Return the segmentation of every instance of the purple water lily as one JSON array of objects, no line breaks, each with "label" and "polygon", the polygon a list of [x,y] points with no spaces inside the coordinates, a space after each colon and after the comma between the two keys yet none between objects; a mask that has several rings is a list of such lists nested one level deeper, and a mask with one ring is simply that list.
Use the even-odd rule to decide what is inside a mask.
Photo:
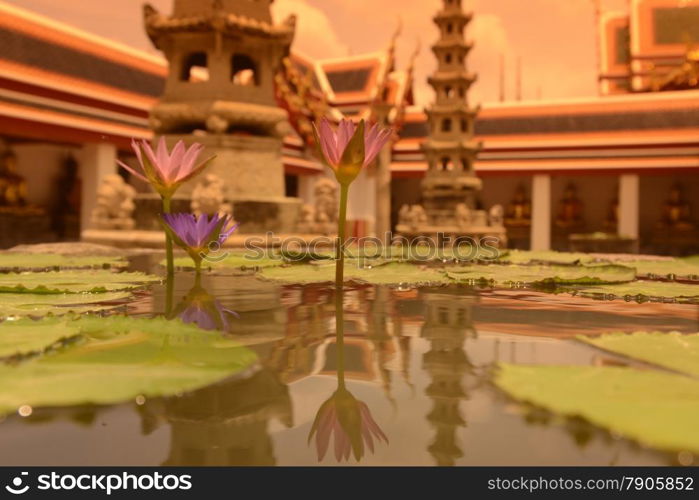
[{"label": "purple water lily", "polygon": [[233,218],[227,215],[222,217],[217,214],[210,216],[203,214],[198,217],[188,213],[178,213],[176,214],[163,214],[162,218],[166,232],[172,237],[175,242],[186,251],[194,261],[198,270],[201,264],[201,260],[207,256],[211,251],[217,251],[237,228],[240,224],[233,224]]},{"label": "purple water lily", "polygon": [[240,318],[236,312],[224,307],[220,302],[207,294],[203,294],[198,290],[195,296],[190,291],[189,299],[186,303],[186,307],[178,316],[183,323],[194,324],[205,330],[216,330],[227,331],[229,327],[229,316]]}]

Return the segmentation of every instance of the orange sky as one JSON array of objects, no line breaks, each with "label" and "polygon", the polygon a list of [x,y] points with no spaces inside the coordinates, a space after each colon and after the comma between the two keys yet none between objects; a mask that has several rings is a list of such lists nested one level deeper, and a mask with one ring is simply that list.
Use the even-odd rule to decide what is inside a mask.
[{"label": "orange sky", "polygon": [[[522,90],[524,99],[567,97],[596,94],[596,50],[593,0],[465,0],[465,5],[474,11],[475,17],[468,34],[477,44],[470,60],[471,69],[479,73],[479,80],[472,93],[473,102],[486,102],[498,99],[500,54],[505,54],[506,66],[507,96],[511,100],[515,97],[516,61],[522,59]],[[443,0],[276,0],[275,9],[278,19],[293,11],[299,15],[299,28],[295,48],[313,57],[334,57],[377,50],[385,47],[400,18],[405,27],[400,42],[399,63],[404,65],[418,38],[422,41],[423,49],[419,59],[417,95],[421,105],[432,99],[431,89],[423,82],[434,66],[434,60],[429,47],[438,35],[431,19]],[[141,17],[142,0],[4,0],[20,6],[136,47],[154,52],[143,32]],[[604,10],[623,10],[627,0],[602,0]],[[157,9],[169,12],[173,0],[150,0]]]}]

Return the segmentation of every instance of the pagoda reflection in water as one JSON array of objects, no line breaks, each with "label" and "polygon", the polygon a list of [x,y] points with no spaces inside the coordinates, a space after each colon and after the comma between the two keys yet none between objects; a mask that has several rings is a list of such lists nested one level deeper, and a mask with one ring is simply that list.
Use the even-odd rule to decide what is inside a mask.
[{"label": "pagoda reflection in water", "polygon": [[425,305],[425,321],[420,335],[430,343],[430,350],[423,355],[423,367],[430,374],[431,382],[426,391],[427,396],[433,401],[433,407],[427,418],[435,431],[435,437],[428,449],[438,465],[443,466],[454,465],[456,460],[464,455],[459,445],[458,428],[465,426],[466,422],[461,412],[461,403],[469,397],[463,386],[464,376],[473,370],[464,348],[464,343],[468,337],[476,337],[476,332],[473,326],[472,309],[477,300],[477,295],[464,295],[461,289],[444,289],[432,291],[425,290],[420,293]]}]

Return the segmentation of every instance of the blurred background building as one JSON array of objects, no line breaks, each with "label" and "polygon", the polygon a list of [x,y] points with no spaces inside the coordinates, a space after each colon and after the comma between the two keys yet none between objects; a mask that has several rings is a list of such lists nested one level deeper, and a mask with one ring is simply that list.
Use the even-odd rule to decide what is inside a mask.
[{"label": "blurred background building", "polygon": [[[474,123],[475,138],[483,146],[472,168],[484,183],[477,203],[480,208],[502,205],[510,244],[520,248],[642,251],[674,254],[699,252],[696,210],[692,203],[699,194],[699,49],[693,42],[699,39],[699,6],[687,0],[631,0],[629,14],[599,13],[600,97],[554,100],[510,101],[483,104]],[[116,171],[116,158],[132,163],[131,138],[153,138],[152,110],[166,92],[169,67],[166,60],[0,1],[0,149],[0,247],[25,242],[80,238],[81,231],[90,230],[99,186]],[[342,115],[381,121],[399,129],[396,141],[352,188],[349,213],[355,235],[371,234],[397,224],[402,206],[422,203],[421,181],[429,167],[422,148],[429,131],[426,113],[413,100],[414,59],[399,67],[395,55],[400,33],[386,32],[386,46],[373,53],[317,61],[291,50],[268,77],[276,108],[286,113],[287,123],[273,131],[279,136],[279,175],[284,179],[277,198],[298,198],[302,204],[314,205],[316,181],[327,175],[315,157],[309,125],[323,115],[337,121]],[[244,31],[246,15],[236,10],[248,0],[212,3],[218,10],[196,13],[208,17],[218,12],[237,16]],[[206,58],[192,62],[192,85],[213,75]],[[137,189],[136,200],[147,198],[148,189],[132,179],[124,179]],[[134,231],[148,231],[147,223],[136,218]],[[438,40],[437,29],[424,35],[424,40]],[[144,26],[154,13],[145,9]],[[244,93],[235,99],[245,105]]]}]

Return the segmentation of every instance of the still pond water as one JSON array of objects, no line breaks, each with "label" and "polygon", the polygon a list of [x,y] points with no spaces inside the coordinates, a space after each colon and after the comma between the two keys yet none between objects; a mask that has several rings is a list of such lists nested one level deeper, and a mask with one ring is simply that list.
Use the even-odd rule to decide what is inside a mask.
[{"label": "still pond water", "polygon": [[[557,419],[514,403],[491,384],[489,374],[498,361],[528,364],[615,364],[627,362],[574,341],[576,334],[611,331],[672,330],[688,333],[699,331],[699,306],[601,301],[521,290],[475,291],[461,287],[395,289],[386,286],[347,286],[343,299],[344,323],[344,376],[348,390],[367,407],[389,441],[375,443],[374,453],[367,449],[359,464],[367,465],[676,465],[677,456],[648,450],[579,421]],[[87,407],[37,410],[29,417],[9,416],[0,421],[0,465],[336,465],[333,446],[320,462],[314,443],[307,440],[317,412],[338,386],[334,288],[326,285],[284,286],[245,276],[203,275],[200,289],[215,297],[227,334],[257,352],[260,361],[256,367],[234,378],[180,397],[140,400],[110,407]],[[125,306],[130,314],[144,316],[163,313],[167,305],[166,286],[156,286]],[[194,275],[184,272],[176,275],[173,305],[181,301],[195,285]]]}]

